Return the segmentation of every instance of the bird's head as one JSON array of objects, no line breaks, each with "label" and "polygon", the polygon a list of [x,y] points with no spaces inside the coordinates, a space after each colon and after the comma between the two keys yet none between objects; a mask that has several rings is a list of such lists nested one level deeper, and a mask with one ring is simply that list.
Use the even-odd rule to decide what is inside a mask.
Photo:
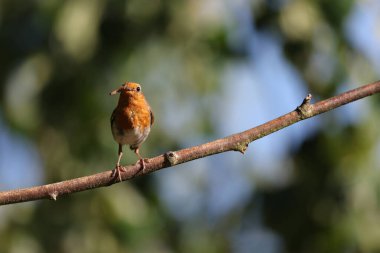
[{"label": "bird's head", "polygon": [[133,96],[138,94],[141,93],[141,85],[137,83],[131,82],[125,82],[122,86],[115,90],[109,93],[111,95],[116,95],[117,93],[121,93],[119,94],[124,95]]}]

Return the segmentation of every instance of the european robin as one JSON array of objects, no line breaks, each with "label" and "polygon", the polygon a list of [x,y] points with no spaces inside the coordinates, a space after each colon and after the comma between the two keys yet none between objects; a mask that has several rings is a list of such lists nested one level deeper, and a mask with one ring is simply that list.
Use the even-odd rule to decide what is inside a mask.
[{"label": "european robin", "polygon": [[151,127],[154,121],[154,116],[150,106],[146,100],[142,92],[141,85],[133,82],[125,82],[122,86],[110,93],[110,95],[120,94],[118,103],[111,116],[111,127],[114,140],[118,143],[118,158],[115,170],[115,176],[119,177],[120,182],[121,178],[120,172],[125,171],[120,165],[120,161],[123,155],[122,150],[122,145],[129,145],[131,150],[137,155],[139,159],[136,163],[141,162],[141,169],[145,169],[145,162],[139,152],[139,148],[149,135]]}]

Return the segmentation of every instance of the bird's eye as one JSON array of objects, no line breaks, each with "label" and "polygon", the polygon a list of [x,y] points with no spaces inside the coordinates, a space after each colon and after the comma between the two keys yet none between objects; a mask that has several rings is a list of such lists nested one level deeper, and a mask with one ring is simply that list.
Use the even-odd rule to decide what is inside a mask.
[{"label": "bird's eye", "polygon": [[136,88],[137,92],[140,92],[141,88],[139,86]]}]

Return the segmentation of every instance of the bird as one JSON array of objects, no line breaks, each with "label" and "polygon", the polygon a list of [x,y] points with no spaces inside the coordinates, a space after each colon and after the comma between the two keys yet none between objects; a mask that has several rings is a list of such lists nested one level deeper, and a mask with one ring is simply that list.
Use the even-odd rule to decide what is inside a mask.
[{"label": "bird", "polygon": [[108,94],[113,95],[120,94],[118,103],[112,114],[110,119],[112,134],[114,139],[118,144],[118,159],[115,168],[115,178],[118,177],[121,183],[121,171],[125,172],[124,168],[120,166],[120,163],[123,153],[122,149],[124,145],[129,145],[130,149],[137,155],[139,159],[136,163],[140,162],[141,166],[140,169],[144,171],[145,165],[145,161],[139,153],[139,149],[142,143],[147,139],[154,121],[154,115],[148,102],[143,94],[142,89],[140,84],[133,82],[129,82],[127,81],[118,88]]}]

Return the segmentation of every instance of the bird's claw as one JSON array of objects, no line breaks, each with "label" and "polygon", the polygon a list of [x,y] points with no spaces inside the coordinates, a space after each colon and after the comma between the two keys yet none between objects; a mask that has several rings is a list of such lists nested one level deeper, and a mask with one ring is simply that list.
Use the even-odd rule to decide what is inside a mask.
[{"label": "bird's claw", "polygon": [[139,162],[141,166],[140,168],[140,171],[143,171],[144,170],[146,166],[144,165],[147,163],[149,163],[148,159],[144,159],[142,158],[138,160],[135,164],[136,165],[138,165]]},{"label": "bird's claw", "polygon": [[116,165],[114,171],[112,175],[113,176],[116,178],[114,179],[118,178],[120,182],[122,182],[121,173],[122,172],[126,172],[126,170],[120,165]]}]

